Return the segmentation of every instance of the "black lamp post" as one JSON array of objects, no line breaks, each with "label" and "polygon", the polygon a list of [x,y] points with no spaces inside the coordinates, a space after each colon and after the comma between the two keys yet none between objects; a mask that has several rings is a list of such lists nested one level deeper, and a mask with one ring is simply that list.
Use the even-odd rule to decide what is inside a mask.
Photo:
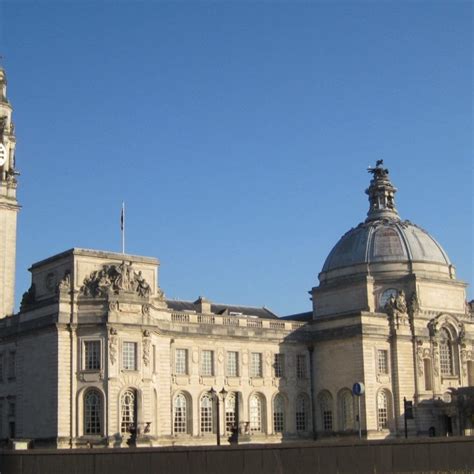
[{"label": "black lamp post", "polygon": [[220,399],[222,396],[222,400],[224,405],[224,410],[225,408],[225,399],[228,393],[223,386],[222,390],[218,393],[212,386],[209,392],[214,399],[215,396],[216,404],[216,435],[217,445],[220,445]]}]

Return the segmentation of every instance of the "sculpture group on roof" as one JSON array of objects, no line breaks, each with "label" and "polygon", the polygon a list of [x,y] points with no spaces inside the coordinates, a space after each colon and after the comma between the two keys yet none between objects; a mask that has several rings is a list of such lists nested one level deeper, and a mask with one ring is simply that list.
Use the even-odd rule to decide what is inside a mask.
[{"label": "sculpture group on roof", "polygon": [[122,261],[121,265],[103,265],[102,269],[94,271],[84,279],[83,284],[80,290],[81,294],[88,296],[104,296],[111,293],[117,293],[124,291],[135,293],[142,297],[148,297],[151,293],[151,287],[143,276],[141,271],[136,272],[133,268],[132,262],[128,263]]}]

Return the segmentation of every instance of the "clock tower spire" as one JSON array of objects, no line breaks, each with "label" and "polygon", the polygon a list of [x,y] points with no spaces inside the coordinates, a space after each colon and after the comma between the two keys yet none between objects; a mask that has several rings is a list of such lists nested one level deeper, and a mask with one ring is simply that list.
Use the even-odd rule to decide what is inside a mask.
[{"label": "clock tower spire", "polygon": [[16,199],[17,181],[18,173],[15,168],[15,147],[16,143],[14,125],[12,121],[12,108],[7,98],[7,81],[4,69],[0,65],[0,319],[14,312],[14,305],[15,266],[16,258],[16,240],[17,214],[20,208]]}]

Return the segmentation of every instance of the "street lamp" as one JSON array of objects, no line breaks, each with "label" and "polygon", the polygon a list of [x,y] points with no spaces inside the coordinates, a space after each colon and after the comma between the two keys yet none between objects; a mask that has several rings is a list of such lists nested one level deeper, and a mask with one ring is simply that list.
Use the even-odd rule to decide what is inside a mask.
[{"label": "street lamp", "polygon": [[220,445],[220,400],[222,397],[222,399],[224,406],[224,410],[225,408],[225,400],[228,393],[223,386],[222,390],[218,393],[212,386],[209,392],[213,399],[215,396],[216,404],[216,435],[217,445]]}]

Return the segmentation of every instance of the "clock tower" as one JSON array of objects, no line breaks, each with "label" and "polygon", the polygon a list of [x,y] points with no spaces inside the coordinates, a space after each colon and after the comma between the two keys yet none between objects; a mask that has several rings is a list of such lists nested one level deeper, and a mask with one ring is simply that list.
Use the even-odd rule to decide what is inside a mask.
[{"label": "clock tower", "polygon": [[20,207],[16,199],[17,181],[17,172],[15,168],[15,136],[14,125],[12,121],[12,108],[6,96],[7,81],[4,69],[0,65],[0,319],[14,312],[14,296],[16,249],[16,238],[17,214]]}]

